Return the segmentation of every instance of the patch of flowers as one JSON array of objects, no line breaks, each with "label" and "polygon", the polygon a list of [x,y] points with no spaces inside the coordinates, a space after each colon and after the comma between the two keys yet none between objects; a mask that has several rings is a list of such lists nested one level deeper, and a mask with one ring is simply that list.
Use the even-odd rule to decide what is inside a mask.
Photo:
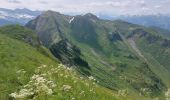
[{"label": "patch of flowers", "polygon": [[[31,77],[29,82],[25,85],[24,84],[23,88],[16,92],[10,94],[9,96],[15,99],[22,99],[31,97],[35,97],[39,95],[49,95],[53,94],[54,91],[53,90],[56,86],[56,84],[52,81],[47,78],[47,74],[45,73],[39,74],[37,73],[40,73],[41,70],[47,67],[46,65],[41,65],[43,66],[38,67],[35,71],[36,74],[32,75],[32,77]],[[19,71],[18,69],[17,74],[24,75],[22,74],[26,73],[26,71],[22,69],[20,70]],[[22,76],[17,76],[20,77]]]},{"label": "patch of flowers", "polygon": [[93,76],[89,76],[88,79],[93,81],[97,81],[96,80]]},{"label": "patch of flowers", "polygon": [[143,94],[148,95],[152,94],[151,93],[151,90],[148,88],[141,88],[140,90]]},{"label": "patch of flowers", "polygon": [[72,87],[69,85],[63,85],[62,90],[65,92],[69,92],[70,91]]},{"label": "patch of flowers", "polygon": [[10,97],[17,99],[20,99],[33,96],[34,94],[34,96],[42,94],[45,95],[51,95],[53,92],[53,88],[57,85],[52,81],[50,81],[45,78],[44,75],[38,75],[34,74],[30,79],[31,80],[27,83],[29,84],[24,85],[23,88],[24,89],[19,90],[21,91],[15,92],[10,94]]},{"label": "patch of flowers", "polygon": [[125,89],[121,90],[119,90],[118,93],[119,96],[126,97],[128,93],[129,92]]},{"label": "patch of flowers", "polygon": [[166,100],[170,100],[170,89],[168,89],[168,90],[165,94]]},{"label": "patch of flowers", "polygon": [[85,91],[81,91],[80,94],[81,95],[85,95]]},{"label": "patch of flowers", "polygon": [[[85,93],[94,95],[95,93],[95,87],[97,86],[95,82],[96,82],[96,79],[92,76],[87,77],[87,78],[80,76],[77,75],[76,71],[73,70],[73,68],[67,67],[66,66],[62,64],[58,64],[58,66],[53,66],[41,65],[41,66],[36,68],[33,75],[31,76],[29,82],[28,80],[27,84],[22,86],[21,89],[15,92],[10,94],[9,96],[14,99],[36,99],[40,97],[44,98],[48,96],[54,95],[59,93],[61,96],[62,92],[66,95],[63,95],[63,97],[66,96],[71,97],[68,99],[74,100],[78,98],[84,98],[89,95],[85,95]],[[17,70],[18,75],[24,78],[24,73],[26,73],[26,71],[22,69],[18,71]],[[80,89],[80,86],[82,86],[89,89]],[[70,95],[72,96],[67,96]],[[77,89],[79,90],[76,90]],[[80,92],[77,92],[78,91]],[[72,94],[73,93],[75,94]]]}]

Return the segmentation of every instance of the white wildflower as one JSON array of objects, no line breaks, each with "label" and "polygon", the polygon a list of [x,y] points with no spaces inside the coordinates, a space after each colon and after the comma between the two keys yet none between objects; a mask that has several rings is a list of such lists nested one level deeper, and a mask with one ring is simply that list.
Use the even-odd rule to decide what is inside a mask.
[{"label": "white wildflower", "polygon": [[152,92],[151,91],[149,88],[143,88],[139,89],[142,90],[140,91],[148,95]]},{"label": "white wildflower", "polygon": [[86,86],[89,86],[89,83],[85,83]]},{"label": "white wildflower", "polygon": [[60,64],[59,63],[58,68],[62,68],[66,69],[68,67],[64,66],[66,65]]},{"label": "white wildflower", "polygon": [[41,65],[41,68],[46,68],[48,66],[46,65]]},{"label": "white wildflower", "polygon": [[47,84],[53,88],[56,87],[56,83],[55,85],[53,81],[48,81]]},{"label": "white wildflower", "polygon": [[8,96],[15,98],[17,97],[17,93],[15,92],[13,93],[12,93]]},{"label": "white wildflower", "polygon": [[53,93],[52,89],[48,89],[47,94],[50,95]]},{"label": "white wildflower", "polygon": [[27,72],[23,69],[18,70],[16,73],[19,74],[25,74]]},{"label": "white wildflower", "polygon": [[83,80],[83,77],[80,77],[81,80]]},{"label": "white wildflower", "polygon": [[30,78],[34,80],[39,77],[39,75],[35,75],[35,74]]},{"label": "white wildflower", "polygon": [[66,92],[67,92],[71,90],[71,86],[67,85],[63,85],[62,90]]},{"label": "white wildflower", "polygon": [[127,90],[119,90],[118,93],[119,96],[123,96],[123,97],[127,96]]},{"label": "white wildflower", "polygon": [[170,100],[170,90],[169,88],[167,92],[165,92],[165,94],[166,100]]},{"label": "white wildflower", "polygon": [[74,70],[70,67],[65,68],[69,71],[70,71]]},{"label": "white wildflower", "polygon": [[89,78],[88,76],[89,80],[93,80],[94,79],[93,76],[89,76]]},{"label": "white wildflower", "polygon": [[45,74],[41,74],[41,76],[46,76],[48,74],[43,73]]},{"label": "white wildflower", "polygon": [[93,92],[95,90],[91,89],[90,88],[90,92]]},{"label": "white wildflower", "polygon": [[84,93],[86,92],[82,91],[81,90],[80,95],[86,95]]},{"label": "white wildflower", "polygon": [[21,99],[32,95],[35,94],[27,89],[22,89],[18,92],[20,93],[13,92],[15,93],[11,93],[9,96],[17,99]]},{"label": "white wildflower", "polygon": [[96,81],[96,80],[93,76],[89,76],[88,79],[92,81]]},{"label": "white wildflower", "polygon": [[34,74],[30,79],[30,81],[28,82],[29,83],[23,86],[24,88],[19,91],[18,93],[16,92],[10,94],[10,96],[17,99],[24,98],[35,95],[36,93],[37,95],[42,93],[44,95],[50,95],[54,92],[53,91],[52,89],[56,86],[53,81],[49,81],[44,77],[42,76],[44,75],[38,75]]},{"label": "white wildflower", "polygon": [[159,100],[159,98],[157,97],[152,100]]}]

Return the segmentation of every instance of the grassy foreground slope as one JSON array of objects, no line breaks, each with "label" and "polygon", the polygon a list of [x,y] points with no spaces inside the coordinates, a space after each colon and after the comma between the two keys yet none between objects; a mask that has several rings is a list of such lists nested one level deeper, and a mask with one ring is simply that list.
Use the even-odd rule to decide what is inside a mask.
[{"label": "grassy foreground slope", "polygon": [[96,85],[95,82],[94,84],[95,80],[93,77],[86,78],[84,77],[80,77],[74,70],[75,69],[67,68],[59,63],[58,65],[59,62],[48,56],[40,51],[40,47],[38,50],[37,48],[39,47],[34,47],[28,43],[16,38],[16,36],[13,37],[12,34],[20,34],[25,32],[19,29],[23,29],[23,27],[19,26],[6,26],[10,29],[12,27],[16,27],[9,31],[11,32],[0,31],[0,87],[0,99],[3,100],[15,99],[19,100],[26,99],[47,100],[47,99],[52,100],[75,100],[88,100],[114,100],[115,98],[112,92],[111,91]]}]

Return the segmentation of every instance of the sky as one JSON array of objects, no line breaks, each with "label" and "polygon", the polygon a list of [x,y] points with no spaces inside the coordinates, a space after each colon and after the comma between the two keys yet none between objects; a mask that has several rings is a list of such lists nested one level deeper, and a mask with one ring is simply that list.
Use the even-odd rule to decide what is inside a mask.
[{"label": "sky", "polygon": [[170,0],[0,0],[0,7],[3,8],[8,8],[12,9],[19,8],[27,8],[33,10],[52,10],[57,11],[63,13],[78,14],[82,14],[90,12],[91,13],[103,15],[146,15],[159,14],[170,15]]}]

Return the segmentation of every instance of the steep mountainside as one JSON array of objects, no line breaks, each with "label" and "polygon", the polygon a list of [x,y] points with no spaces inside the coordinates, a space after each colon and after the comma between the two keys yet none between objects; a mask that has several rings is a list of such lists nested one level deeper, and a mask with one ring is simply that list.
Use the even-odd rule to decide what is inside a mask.
[{"label": "steep mountainside", "polygon": [[[169,83],[169,76],[168,72],[162,77],[159,73],[153,69],[159,66],[153,63],[149,63],[148,59],[140,48],[136,42],[130,43],[128,41],[133,39],[133,35],[130,34],[137,29],[140,28],[147,29],[144,27],[140,26],[121,21],[112,21],[102,20],[98,18],[94,15],[89,13],[84,15],[74,16],[68,16],[52,11],[48,11],[37,17],[35,20],[30,21],[26,26],[36,31],[37,34],[42,44],[49,48],[54,55],[64,63],[72,66],[82,73],[82,74],[94,76],[99,82],[99,84],[106,87],[118,92],[118,93],[124,91],[124,95],[128,95],[134,98],[133,99],[141,97],[141,99],[152,98],[157,98],[155,97],[164,98],[164,91],[166,90]],[[148,29],[148,34],[154,33]],[[159,35],[159,33],[155,33],[155,35]],[[135,43],[135,46],[130,45]],[[154,62],[159,63],[159,60]],[[148,57],[153,57],[152,55]],[[165,67],[160,67],[161,69]],[[168,63],[168,60],[165,61]]]},{"label": "steep mountainside", "polygon": [[[142,53],[146,58],[152,65],[156,66],[158,67],[152,69],[157,69],[157,72],[155,73],[160,73],[165,75],[161,77],[164,78],[168,81],[167,84],[169,87],[170,85],[169,83],[170,81],[169,79],[170,77],[165,76],[168,74],[170,74],[170,66],[169,68],[170,60],[170,48],[169,50],[170,46],[170,39],[162,36],[153,31],[152,33],[154,34],[151,34],[147,33],[151,31],[147,30],[136,30],[135,29],[134,34],[139,34],[134,37],[132,34],[133,40]],[[143,34],[143,31],[145,35],[141,35]],[[167,77],[167,80],[166,78]]]},{"label": "steep mountainside", "polygon": [[[52,56],[51,53],[40,44],[37,38],[33,31],[24,27],[16,25],[9,25],[11,26],[0,27],[0,84],[0,100],[28,100],[32,99],[37,100],[74,100],[74,99],[79,100],[97,100],[101,99],[102,100],[116,100],[116,94],[109,90],[100,86],[96,85],[94,77],[84,77],[79,75],[73,68],[69,68],[59,63],[59,61]],[[119,96],[119,100],[123,97]],[[29,37],[29,39],[26,38]]]}]

